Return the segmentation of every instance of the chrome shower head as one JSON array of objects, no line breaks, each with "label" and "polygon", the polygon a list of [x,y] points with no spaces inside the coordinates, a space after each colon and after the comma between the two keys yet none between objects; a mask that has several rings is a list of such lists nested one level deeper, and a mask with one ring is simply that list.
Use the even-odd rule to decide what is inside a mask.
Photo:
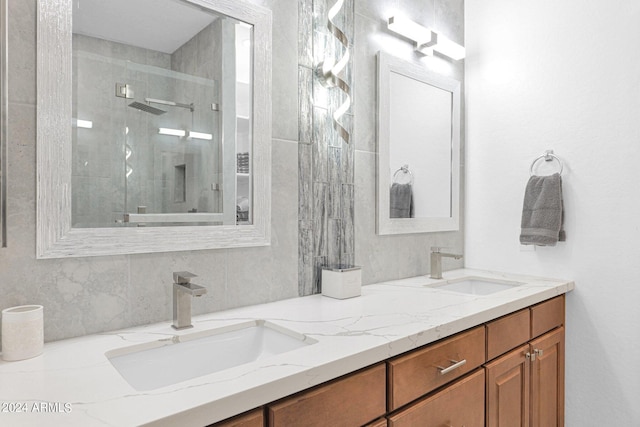
[{"label": "chrome shower head", "polygon": [[129,107],[135,108],[135,109],[156,115],[160,115],[166,113],[166,111],[152,106],[146,103],[143,103],[135,101],[133,103],[129,104]]}]

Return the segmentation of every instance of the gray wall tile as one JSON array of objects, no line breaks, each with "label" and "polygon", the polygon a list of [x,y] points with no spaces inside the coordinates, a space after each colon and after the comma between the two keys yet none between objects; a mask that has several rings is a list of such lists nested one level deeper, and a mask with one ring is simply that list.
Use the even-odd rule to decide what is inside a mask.
[{"label": "gray wall tile", "polygon": [[8,1],[8,41],[9,45],[8,54],[8,67],[14,78],[10,80],[8,91],[9,102],[36,104],[36,22],[34,18],[36,13],[36,0],[21,0],[19,1]]}]

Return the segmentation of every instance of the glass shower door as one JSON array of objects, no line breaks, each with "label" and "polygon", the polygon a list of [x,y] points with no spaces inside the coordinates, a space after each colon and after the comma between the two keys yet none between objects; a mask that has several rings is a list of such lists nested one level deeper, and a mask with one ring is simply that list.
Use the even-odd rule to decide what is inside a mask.
[{"label": "glass shower door", "polygon": [[[133,90],[133,96],[127,99],[126,122],[126,139],[124,172],[126,177],[126,209],[131,223],[151,225],[207,223],[212,224],[223,223],[221,152],[219,117],[217,109],[217,87],[214,80],[156,67],[128,62],[127,67],[127,80]],[[146,214],[139,221],[135,214]]]}]

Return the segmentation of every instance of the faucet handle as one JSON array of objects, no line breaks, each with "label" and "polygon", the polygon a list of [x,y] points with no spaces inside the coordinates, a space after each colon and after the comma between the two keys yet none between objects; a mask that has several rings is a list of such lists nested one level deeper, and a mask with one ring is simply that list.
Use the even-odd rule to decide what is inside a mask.
[{"label": "faucet handle", "polygon": [[179,272],[173,272],[173,278],[175,283],[180,284],[186,284],[190,283],[191,278],[196,277],[198,276],[194,274],[187,271],[181,271]]}]

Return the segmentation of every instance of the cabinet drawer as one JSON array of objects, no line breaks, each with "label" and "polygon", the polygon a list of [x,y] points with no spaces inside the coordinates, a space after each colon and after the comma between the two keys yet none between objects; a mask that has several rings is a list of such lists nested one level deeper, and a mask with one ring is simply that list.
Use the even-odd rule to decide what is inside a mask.
[{"label": "cabinet drawer", "polygon": [[208,427],[264,427],[264,423],[263,408],[259,408],[248,412],[223,421],[221,421]]},{"label": "cabinet drawer", "polygon": [[[473,370],[485,362],[485,330],[484,325],[473,329],[424,348],[388,361],[388,410],[394,410],[447,383]],[[462,362],[463,360],[467,362],[454,367],[455,362]],[[444,367],[453,369],[443,371]]]},{"label": "cabinet drawer", "polygon": [[525,309],[491,322],[486,325],[487,331],[487,360],[491,360],[500,355],[527,342],[530,338],[530,314],[529,309]]},{"label": "cabinet drawer", "polygon": [[389,418],[388,427],[413,427],[470,426],[483,426],[485,418],[484,413],[485,374],[483,368],[471,375],[412,405]]},{"label": "cabinet drawer", "polygon": [[531,307],[531,336],[536,337],[555,328],[564,324],[565,312],[565,304],[564,295],[561,295],[552,299]]},{"label": "cabinet drawer", "polygon": [[312,427],[339,426],[350,427],[363,425],[385,415],[385,364],[380,364],[373,367],[325,385],[298,394],[268,406],[269,427],[290,427],[297,426]]}]

